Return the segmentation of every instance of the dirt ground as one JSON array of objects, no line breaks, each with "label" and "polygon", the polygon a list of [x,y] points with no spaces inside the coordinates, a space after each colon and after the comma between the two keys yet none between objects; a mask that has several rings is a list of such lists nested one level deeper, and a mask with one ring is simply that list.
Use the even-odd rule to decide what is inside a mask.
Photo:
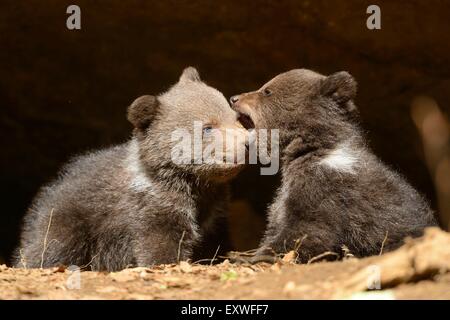
[{"label": "dirt ground", "polygon": [[431,227],[422,238],[407,241],[405,245],[396,251],[373,257],[362,259],[351,258],[338,262],[319,262],[303,265],[297,265],[293,263],[295,256],[293,252],[286,255],[274,265],[265,264],[249,265],[231,263],[227,260],[217,265],[200,265],[183,262],[176,265],[163,265],[151,268],[134,268],[112,273],[86,271],[78,272],[69,268],[37,269],[17,269],[0,266],[0,299],[450,299],[450,234]]}]

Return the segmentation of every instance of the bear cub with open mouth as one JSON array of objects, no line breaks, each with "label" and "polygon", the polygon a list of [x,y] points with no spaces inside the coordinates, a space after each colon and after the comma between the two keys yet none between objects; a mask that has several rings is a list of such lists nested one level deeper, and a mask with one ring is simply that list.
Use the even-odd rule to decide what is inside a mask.
[{"label": "bear cub with open mouth", "polygon": [[340,72],[327,76],[305,69],[297,69],[279,75],[264,85],[259,90],[231,97],[232,107],[240,113],[240,120],[247,129],[256,128],[279,129],[279,147],[282,165],[282,181],[268,213],[268,228],[253,261],[273,261],[274,255],[296,249],[298,261],[304,263],[325,252],[334,252],[338,258],[343,255],[343,246],[347,246],[352,254],[359,257],[379,254],[382,247],[384,252],[399,247],[407,236],[417,237],[421,235],[425,227],[437,225],[432,211],[422,196],[399,175],[380,161],[366,145],[364,136],[358,124],[357,110],[353,101],[358,85],[348,72]]},{"label": "bear cub with open mouth", "polygon": [[[60,265],[74,265],[100,270],[118,270],[131,266],[147,266],[192,259],[193,254],[207,237],[214,232],[216,221],[225,215],[229,198],[228,183],[243,166],[237,162],[191,162],[190,157],[197,159],[198,155],[185,154],[181,161],[173,161],[174,151],[183,146],[190,150],[192,139],[181,141],[170,138],[176,129],[188,135],[194,134],[195,122],[204,124],[200,129],[200,137],[203,141],[202,148],[208,148],[207,142],[213,139],[212,131],[228,131],[244,150],[246,142],[245,132],[237,119],[237,113],[231,109],[227,101],[220,92],[202,82],[196,69],[190,67],[185,69],[178,82],[165,93],[158,96],[143,96],[135,100],[128,110],[128,119],[134,127],[133,139],[121,145],[91,153],[77,158],[64,168],[55,182],[41,189],[25,217],[20,246],[16,254],[16,267],[48,267]],[[236,151],[228,145],[222,152],[224,156]]]}]

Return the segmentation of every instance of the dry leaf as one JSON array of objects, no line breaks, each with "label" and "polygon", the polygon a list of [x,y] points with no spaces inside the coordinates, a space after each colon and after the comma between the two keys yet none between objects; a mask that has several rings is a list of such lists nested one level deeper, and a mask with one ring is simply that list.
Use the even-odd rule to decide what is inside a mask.
[{"label": "dry leaf", "polygon": [[297,257],[297,253],[294,251],[289,251],[287,254],[286,253],[282,259],[282,261],[285,263],[295,263]]},{"label": "dry leaf", "polygon": [[187,273],[191,273],[192,271],[192,267],[189,263],[185,261],[181,261],[179,265],[179,268],[182,272]]}]

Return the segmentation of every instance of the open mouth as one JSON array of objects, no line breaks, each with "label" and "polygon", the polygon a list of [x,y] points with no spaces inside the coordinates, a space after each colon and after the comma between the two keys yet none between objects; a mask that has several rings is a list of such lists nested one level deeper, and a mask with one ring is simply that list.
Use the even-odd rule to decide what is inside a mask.
[{"label": "open mouth", "polygon": [[238,120],[246,130],[253,129],[255,128],[255,125],[253,121],[249,115],[244,113],[239,112],[238,115]]}]

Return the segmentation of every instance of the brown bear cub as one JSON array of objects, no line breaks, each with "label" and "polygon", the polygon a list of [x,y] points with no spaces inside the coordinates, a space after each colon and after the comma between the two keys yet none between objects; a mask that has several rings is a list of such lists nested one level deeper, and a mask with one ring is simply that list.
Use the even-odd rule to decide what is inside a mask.
[{"label": "brown bear cub", "polygon": [[424,227],[437,225],[433,213],[424,198],[398,174],[381,162],[366,145],[364,136],[358,124],[357,110],[353,102],[358,87],[350,73],[340,72],[327,76],[303,69],[297,69],[279,75],[264,85],[259,90],[231,97],[232,107],[239,113],[245,128],[256,128],[279,129],[279,150],[281,159],[282,181],[274,201],[269,209],[267,230],[253,261],[273,260],[274,254],[297,250],[299,262],[304,263],[324,252],[331,251],[342,257],[344,244],[354,256],[362,257],[379,254],[382,247],[386,251],[399,247],[407,236],[417,237],[423,233]]},{"label": "brown bear cub", "polygon": [[[62,265],[88,266],[95,270],[119,270],[129,266],[147,266],[191,259],[194,251],[208,234],[212,232],[216,221],[225,215],[228,201],[228,181],[237,174],[242,165],[237,163],[198,163],[173,161],[173,149],[181,142],[171,138],[175,129],[180,129],[189,134],[193,132],[195,121],[201,122],[200,136],[204,143],[212,138],[208,135],[211,129],[243,128],[237,120],[237,113],[233,111],[222,94],[201,81],[197,71],[193,68],[186,68],[177,83],[166,92],[158,96],[143,96],[135,100],[128,110],[128,118],[134,127],[133,138],[127,143],[81,156],[65,167],[57,180],[40,191],[25,218],[20,247],[17,251],[15,265],[19,267],[47,267]],[[245,146],[245,138],[239,137],[238,141]]]}]

